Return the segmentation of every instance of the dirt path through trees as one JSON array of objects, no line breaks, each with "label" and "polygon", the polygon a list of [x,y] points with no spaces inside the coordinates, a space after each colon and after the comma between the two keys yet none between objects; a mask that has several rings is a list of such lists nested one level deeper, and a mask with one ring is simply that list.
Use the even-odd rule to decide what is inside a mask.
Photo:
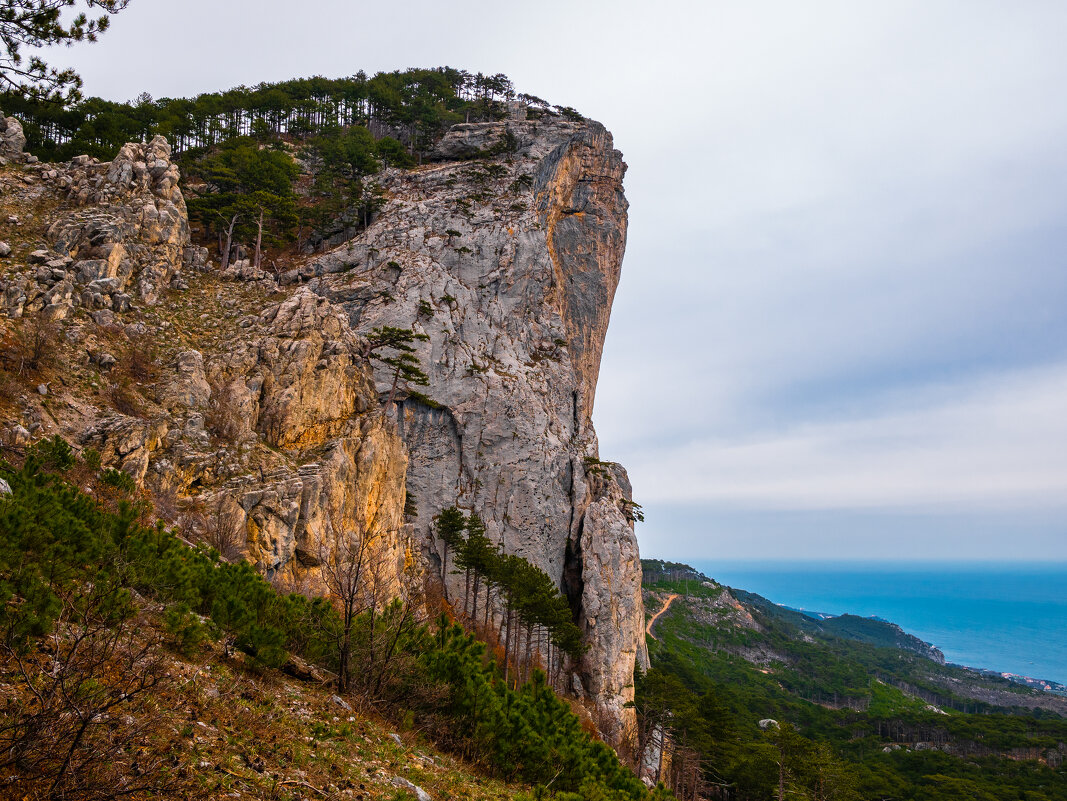
[{"label": "dirt path through trees", "polygon": [[646,634],[653,637],[653,639],[658,639],[652,633],[652,628],[657,619],[665,613],[671,604],[680,595],[671,593],[665,601],[661,609],[651,618],[646,627]]}]

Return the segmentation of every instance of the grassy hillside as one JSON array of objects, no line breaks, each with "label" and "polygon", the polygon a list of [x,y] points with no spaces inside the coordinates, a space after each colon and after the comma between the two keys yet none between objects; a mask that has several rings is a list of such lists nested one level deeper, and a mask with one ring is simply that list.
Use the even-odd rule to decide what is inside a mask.
[{"label": "grassy hillside", "polygon": [[[62,439],[38,442],[24,453],[8,448],[0,467],[0,797],[20,798],[323,798],[404,799],[429,790],[433,798],[542,798],[632,801],[669,798],[664,792],[650,793],[609,747],[594,739],[570,706],[556,696],[537,669],[524,683],[505,680],[487,647],[443,615],[426,621],[423,606],[388,605],[368,608],[346,618],[332,600],[279,592],[245,562],[228,562],[212,549],[194,545],[153,519],[153,509],[125,473],[101,468],[99,454],[87,448],[78,456]],[[335,690],[337,670],[351,665],[351,690]]]}]

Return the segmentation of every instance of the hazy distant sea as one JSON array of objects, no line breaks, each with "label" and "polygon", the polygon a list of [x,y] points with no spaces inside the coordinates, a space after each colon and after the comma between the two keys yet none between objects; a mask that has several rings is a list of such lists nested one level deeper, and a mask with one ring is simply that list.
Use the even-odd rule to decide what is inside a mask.
[{"label": "hazy distant sea", "polygon": [[761,595],[778,604],[818,612],[881,617],[941,649],[949,662],[1067,683],[1067,563],[1046,564],[794,562],[695,561],[693,566],[716,581]]}]

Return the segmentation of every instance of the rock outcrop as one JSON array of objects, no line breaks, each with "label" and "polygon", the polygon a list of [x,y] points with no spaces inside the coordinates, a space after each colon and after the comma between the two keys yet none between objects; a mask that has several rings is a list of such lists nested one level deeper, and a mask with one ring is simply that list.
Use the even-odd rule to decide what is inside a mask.
[{"label": "rock outcrop", "polygon": [[267,573],[301,584],[316,581],[314,568],[335,551],[339,542],[366,537],[375,540],[375,553],[384,594],[399,595],[403,572],[410,559],[403,515],[407,454],[393,427],[381,414],[369,371],[357,355],[361,344],[338,309],[327,301],[302,288],[286,301],[268,308],[259,317],[261,334],[238,343],[230,352],[214,357],[206,371],[216,391],[216,408],[229,410],[238,429],[237,438],[261,441],[296,458],[297,464],[279,464],[268,476],[243,474],[230,481],[210,499],[232,527],[241,532],[249,559]]},{"label": "rock outcrop", "polygon": [[322,591],[318,567],[353,540],[372,539],[379,595],[400,595],[405,571],[413,565],[404,518],[406,451],[393,426],[382,416],[370,373],[357,356],[361,343],[337,308],[302,287],[290,297],[265,308],[224,351],[205,357],[196,350],[179,351],[156,395],[161,412],[151,418],[107,415],[80,436],[81,443],[98,449],[105,464],[114,465],[161,495],[188,499],[196,513],[188,525],[230,555],[241,555],[284,586]]},{"label": "rock outcrop", "polygon": [[[69,361],[54,412],[33,394],[20,399],[22,424],[7,430],[6,440],[22,446],[32,437],[57,433],[100,453],[102,463],[122,470],[155,495],[162,514],[235,556],[242,555],[285,586],[322,590],[320,563],[354,540],[370,540],[378,594],[402,594],[405,573],[415,565],[404,520],[406,451],[392,424],[383,417],[369,368],[360,354],[363,343],[340,308],[298,284],[279,297],[275,281],[238,301],[223,284],[197,288],[204,305],[180,300],[194,276],[210,284],[206,250],[191,244],[188,214],[168,142],[158,135],[148,143],[127,143],[110,163],[80,155],[67,164],[43,164],[24,159],[0,175],[4,195],[30,214],[13,229],[14,257],[0,275],[0,309],[8,319],[0,331],[25,317],[31,326],[63,324],[63,341],[56,343]],[[197,348],[183,342],[193,329],[218,327],[228,318],[227,335]],[[19,124],[8,117],[6,131],[12,141]]]},{"label": "rock outcrop", "polygon": [[[102,163],[83,155],[64,165],[36,164],[4,188],[22,193],[27,203],[48,201],[62,203],[44,235],[48,246],[30,252],[26,258],[33,270],[5,275],[0,289],[2,309],[10,318],[44,311],[51,320],[67,319],[75,307],[124,313],[136,302],[157,303],[161,291],[172,283],[181,284],[181,269],[205,269],[207,260],[206,250],[192,245],[185,201],[178,184],[180,171],[170,160],[171,150],[164,137],[157,136],[148,144],[126,144],[113,162]],[[8,118],[8,130],[18,123]]]},{"label": "rock outcrop", "polygon": [[0,112],[0,158],[5,160],[20,159],[23,155],[26,139],[23,128],[19,120],[12,117],[5,117]]},{"label": "rock outcrop", "polygon": [[[438,164],[409,172],[391,171],[382,182],[390,199],[370,227],[354,240],[307,264],[289,280],[310,279],[309,288],[341,305],[361,332],[383,325],[413,328],[429,337],[417,350],[430,382],[425,394],[409,393],[396,406],[398,428],[411,454],[407,482],[419,505],[418,527],[431,569],[443,577],[453,598],[463,591],[441,560],[443,548],[432,536],[431,517],[453,503],[481,514],[491,539],[544,569],[566,592],[591,648],[576,670],[577,687],[596,703],[603,733],[618,742],[632,722],[633,667],[646,665],[638,551],[633,529],[630,487],[621,466],[600,462],[591,416],[601,353],[625,244],[627,203],[621,190],[625,163],[600,124],[555,118],[544,121],[512,121],[455,126],[435,150],[439,158],[480,156],[479,160]],[[378,374],[378,391],[385,396],[393,377],[384,370]]]}]

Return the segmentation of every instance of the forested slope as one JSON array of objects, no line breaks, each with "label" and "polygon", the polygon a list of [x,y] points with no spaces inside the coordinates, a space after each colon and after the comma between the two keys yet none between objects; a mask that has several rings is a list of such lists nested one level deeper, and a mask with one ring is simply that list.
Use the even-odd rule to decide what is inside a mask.
[{"label": "forested slope", "polygon": [[[940,662],[891,623],[861,618],[825,622],[775,605],[765,599],[720,585],[686,566],[645,561],[647,608],[659,608],[653,600],[675,593],[680,595],[654,626],[650,647],[653,668],[639,686],[638,705],[643,721],[642,736],[653,743],[665,728],[674,756],[661,771],[682,798],[693,788],[713,797],[762,800],[784,792],[790,798],[850,799],[894,798],[924,801],[943,799],[1067,799],[1067,772],[1063,766],[1067,737],[1063,700]],[[997,689],[1000,705],[981,700]]]}]

